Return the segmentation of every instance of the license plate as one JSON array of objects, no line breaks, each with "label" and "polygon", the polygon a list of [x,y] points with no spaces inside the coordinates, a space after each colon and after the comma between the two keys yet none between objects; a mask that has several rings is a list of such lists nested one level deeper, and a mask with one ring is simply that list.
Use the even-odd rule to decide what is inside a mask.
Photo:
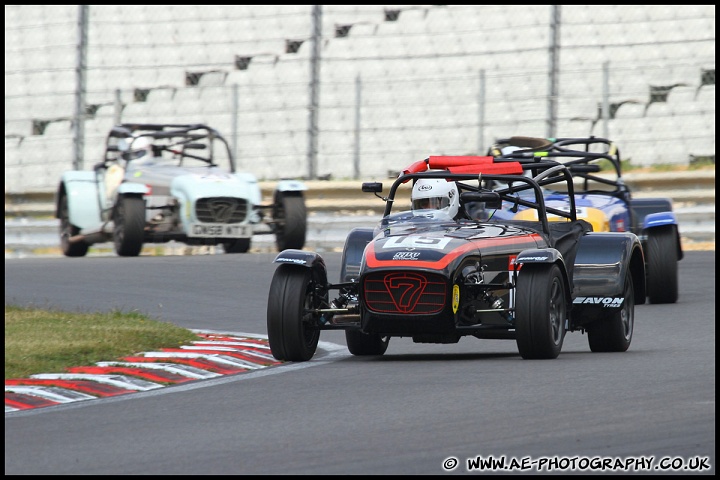
[{"label": "license plate", "polygon": [[252,236],[252,231],[249,225],[216,224],[208,223],[195,223],[190,225],[190,229],[188,236],[192,237],[211,238],[219,237],[226,238],[248,238]]}]

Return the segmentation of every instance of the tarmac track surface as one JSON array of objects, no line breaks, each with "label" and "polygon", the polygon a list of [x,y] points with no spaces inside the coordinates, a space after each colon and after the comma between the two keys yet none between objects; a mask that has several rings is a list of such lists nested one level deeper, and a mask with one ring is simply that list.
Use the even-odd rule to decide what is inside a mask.
[{"label": "tarmac track surface", "polygon": [[[634,340],[628,352],[617,354],[591,354],[585,335],[569,333],[559,359],[548,361],[522,361],[513,341],[466,339],[451,345],[414,344],[408,339],[392,338],[387,354],[378,358],[353,358],[344,347],[343,332],[322,332],[321,350],[310,363],[274,365],[254,371],[189,382],[145,392],[10,413],[5,418],[5,474],[438,474],[456,458],[459,463],[451,472],[468,473],[468,461],[480,456],[530,461],[555,460],[554,474],[568,471],[561,466],[591,458],[648,460],[647,469],[630,469],[621,473],[664,473],[662,458],[680,459],[676,466],[711,466],[707,470],[689,469],[672,473],[715,473],[715,252],[688,252],[680,264],[680,299],[675,305],[637,305]],[[274,267],[272,254],[118,258],[114,257],[5,259],[5,303],[80,311],[134,309],[190,329],[264,335],[268,288]],[[324,253],[331,276],[339,275],[340,253]]]}]

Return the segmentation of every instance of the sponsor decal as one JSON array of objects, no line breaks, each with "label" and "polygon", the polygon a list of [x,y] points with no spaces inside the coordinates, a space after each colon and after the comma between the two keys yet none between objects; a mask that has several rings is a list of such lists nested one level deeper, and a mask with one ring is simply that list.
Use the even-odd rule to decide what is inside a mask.
[{"label": "sponsor decal", "polygon": [[576,297],[573,302],[575,304],[590,304],[601,305],[606,308],[616,308],[621,307],[624,301],[624,297]]},{"label": "sponsor decal", "polygon": [[281,257],[276,259],[277,262],[285,262],[299,264],[303,264],[303,265],[307,263],[307,261],[302,259],[297,259],[291,258]]},{"label": "sponsor decal", "polygon": [[521,261],[525,262],[526,261],[543,261],[548,260],[549,256],[527,256],[521,258]]},{"label": "sponsor decal", "polygon": [[433,186],[430,184],[423,184],[418,187],[418,191],[429,191],[433,189]]},{"label": "sponsor decal", "polygon": [[522,264],[518,265],[516,262],[517,255],[510,255],[508,258],[508,270],[511,272],[522,267]]},{"label": "sponsor decal", "polygon": [[[516,261],[517,255],[510,255],[508,258],[508,283],[511,284],[513,283],[513,275],[515,271],[519,271],[523,264],[517,264]],[[509,295],[508,300],[512,306],[515,304],[515,288],[509,290],[508,295]]]},{"label": "sponsor decal", "polygon": [[452,310],[454,314],[458,312],[457,311],[459,306],[459,302],[460,292],[459,287],[456,283],[454,286],[453,284],[452,301]]},{"label": "sponsor decal", "polygon": [[389,238],[385,243],[383,247],[385,249],[398,248],[415,248],[436,249],[441,250],[445,248],[452,239],[450,238],[439,238],[419,236],[399,236]]},{"label": "sponsor decal", "polygon": [[420,255],[420,252],[406,251],[404,252],[399,252],[395,253],[392,259],[395,260],[415,260],[419,259]]}]

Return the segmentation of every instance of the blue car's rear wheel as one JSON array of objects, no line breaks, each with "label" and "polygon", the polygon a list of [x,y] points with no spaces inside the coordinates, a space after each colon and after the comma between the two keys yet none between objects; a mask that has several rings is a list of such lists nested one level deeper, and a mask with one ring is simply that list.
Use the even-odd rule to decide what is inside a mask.
[{"label": "blue car's rear wheel", "polygon": [[564,340],[567,315],[566,293],[560,268],[555,264],[524,264],[521,269],[517,279],[515,324],[516,328],[516,341],[521,356],[525,359],[553,359],[558,357]]},{"label": "blue car's rear wheel", "polygon": [[664,226],[650,229],[647,235],[646,249],[647,287],[648,299],[652,304],[675,303],[678,297],[678,258],[677,254],[678,248],[676,231],[674,226]]},{"label": "blue car's rear wheel", "polygon": [[317,327],[317,318],[307,310],[320,307],[322,302],[315,291],[315,285],[312,279],[313,272],[309,268],[283,264],[278,266],[272,278],[269,294],[267,312],[267,326],[269,343],[273,356],[277,359],[283,361],[309,361],[315,353],[318,345],[320,331]]}]

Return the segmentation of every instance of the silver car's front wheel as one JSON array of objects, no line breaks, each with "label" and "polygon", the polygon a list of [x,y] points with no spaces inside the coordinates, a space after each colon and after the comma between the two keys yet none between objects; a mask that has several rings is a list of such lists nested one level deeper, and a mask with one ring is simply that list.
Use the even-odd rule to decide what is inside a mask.
[{"label": "silver car's front wheel", "polygon": [[275,205],[273,211],[273,218],[277,225],[276,238],[276,244],[279,251],[287,249],[302,249],[305,245],[307,225],[307,215],[304,197],[298,192],[286,192],[276,194]]},{"label": "silver car's front wheel", "polygon": [[119,197],[114,216],[114,225],[113,236],[115,248],[118,255],[123,256],[138,256],[142,248],[144,237],[145,215],[145,207],[144,200],[139,197]]}]

